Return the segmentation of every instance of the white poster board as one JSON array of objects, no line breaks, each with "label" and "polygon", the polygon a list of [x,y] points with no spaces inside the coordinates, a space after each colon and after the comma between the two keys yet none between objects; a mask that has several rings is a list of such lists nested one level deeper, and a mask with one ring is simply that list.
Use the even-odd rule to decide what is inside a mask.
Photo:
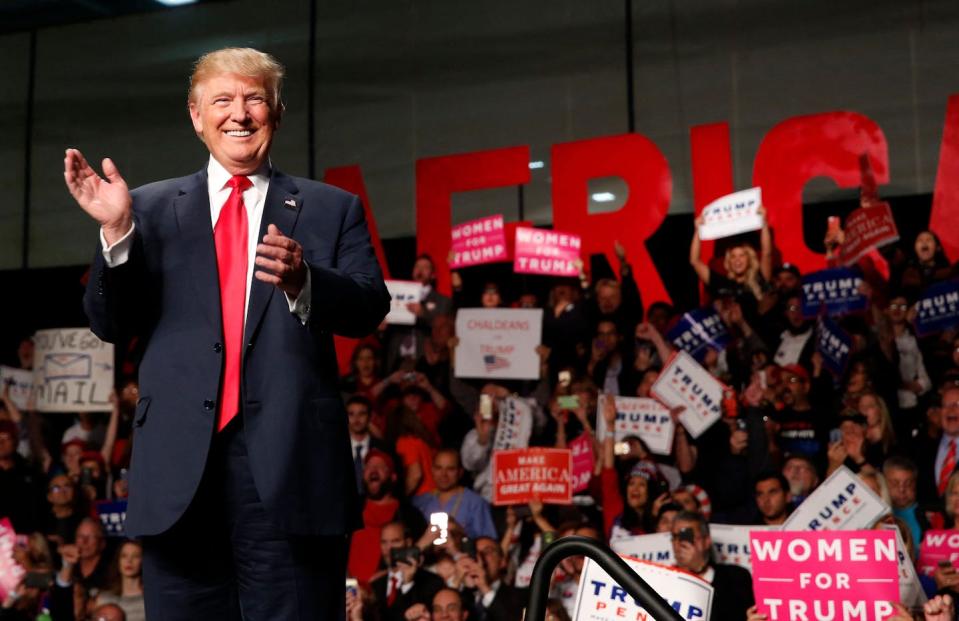
[{"label": "white poster board", "polygon": [[424,296],[424,288],[421,283],[412,281],[390,280],[384,281],[391,297],[390,310],[385,319],[388,324],[395,325],[415,325],[416,317],[414,313],[408,309],[408,304],[421,302]]},{"label": "white poster board", "polygon": [[510,396],[499,402],[499,414],[493,446],[493,450],[503,450],[528,447],[529,440],[533,426],[533,413],[532,406],[527,399]]},{"label": "white poster board", "polygon": [[857,476],[844,466],[840,467],[809,495],[789,517],[783,525],[782,530],[814,531],[825,530],[861,530],[870,529],[877,520],[890,512],[890,508]]},{"label": "white poster board", "polygon": [[[599,565],[587,558],[584,565],[576,597],[573,617],[574,621],[612,621],[652,619],[651,615],[636,603]],[[629,566],[673,607],[683,619],[709,621],[713,592],[713,586],[694,575],[680,570],[628,558],[623,559]]]},{"label": "white poster board", "polygon": [[760,187],[756,187],[740,191],[718,198],[704,207],[701,213],[702,223],[699,227],[699,235],[701,240],[712,240],[761,229],[764,223],[763,217],[758,211],[762,203]]},{"label": "white poster board", "polygon": [[753,531],[764,530],[777,530],[779,526],[749,525],[710,524],[709,528],[714,550],[714,557],[719,563],[737,565],[751,572],[749,533]]},{"label": "white poster board", "polygon": [[882,524],[883,529],[894,531],[896,536],[899,577],[900,601],[903,605],[912,610],[919,610],[928,600],[921,584],[914,564],[909,554],[898,527],[893,524]]},{"label": "white poster board", "polygon": [[658,400],[670,408],[685,406],[685,410],[678,416],[680,421],[693,438],[697,438],[712,425],[721,418],[722,411],[721,407],[725,386],[714,377],[690,355],[684,351],[678,349],[670,359],[651,388],[651,394]]},{"label": "white poster board", "polygon": [[33,389],[33,372],[30,370],[15,368],[6,366],[0,366],[0,387],[5,387],[9,384],[9,396],[11,400],[20,410],[24,410],[28,409],[30,396]]},{"label": "white poster board", "polygon": [[635,436],[640,438],[651,452],[661,455],[671,455],[675,426],[668,409],[657,400],[649,398],[613,396],[601,393],[598,401],[597,424],[597,437],[601,442],[606,436],[607,432],[605,418],[603,414],[604,400],[610,398],[615,399],[616,409],[616,421],[614,435],[616,443],[627,437]]},{"label": "white poster board", "polygon": [[87,328],[65,328],[38,331],[34,336],[34,382],[37,410],[44,412],[86,412],[109,411],[112,407],[109,399],[114,383],[114,345],[102,341]]},{"label": "white poster board", "polygon": [[463,378],[540,379],[540,358],[536,350],[541,343],[543,309],[497,309],[471,308],[458,310],[455,327],[458,343],[455,352],[455,376]]},{"label": "white poster board", "polygon": [[675,565],[670,532],[649,534],[621,537],[616,538],[610,541],[610,548],[618,554],[640,560],[668,566]]}]

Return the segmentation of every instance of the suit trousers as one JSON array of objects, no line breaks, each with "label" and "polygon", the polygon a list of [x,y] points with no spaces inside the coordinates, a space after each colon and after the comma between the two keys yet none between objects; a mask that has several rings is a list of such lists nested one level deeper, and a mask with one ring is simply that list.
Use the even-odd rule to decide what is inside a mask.
[{"label": "suit trousers", "polygon": [[215,434],[203,478],[191,504],[177,523],[163,534],[143,538],[143,575],[147,621],[260,620],[304,621],[317,619],[337,621],[345,618],[345,582],[348,541],[347,536],[288,536],[274,527],[256,490],[249,466],[242,417],[238,416],[222,431]]}]

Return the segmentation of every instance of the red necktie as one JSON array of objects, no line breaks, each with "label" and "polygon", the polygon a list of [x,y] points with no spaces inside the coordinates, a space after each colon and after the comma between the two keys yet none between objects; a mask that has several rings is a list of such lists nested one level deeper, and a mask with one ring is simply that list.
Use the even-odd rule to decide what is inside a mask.
[{"label": "red necktie", "polygon": [[948,450],[939,475],[938,486],[938,491],[940,496],[944,493],[950,476],[955,468],[956,464],[957,448],[955,439],[950,439]]},{"label": "red necktie", "polygon": [[243,191],[251,186],[252,182],[245,176],[234,176],[226,183],[233,189],[220,211],[214,230],[224,341],[224,362],[225,366],[222,389],[217,410],[217,430],[221,431],[239,412],[241,364],[243,345],[248,259],[248,220],[242,196]]},{"label": "red necktie", "polygon": [[396,601],[399,589],[399,581],[397,576],[391,576],[389,586],[390,590],[387,596],[387,606],[392,606]]}]

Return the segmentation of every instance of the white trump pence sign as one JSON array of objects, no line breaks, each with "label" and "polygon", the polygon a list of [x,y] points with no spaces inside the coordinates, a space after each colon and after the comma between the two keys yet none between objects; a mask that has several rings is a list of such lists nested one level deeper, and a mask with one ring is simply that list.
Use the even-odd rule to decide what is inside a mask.
[{"label": "white trump pence sign", "polygon": [[711,240],[725,237],[762,228],[764,222],[763,216],[758,213],[761,205],[761,190],[758,186],[749,189],[733,193],[719,198],[707,205],[703,210],[701,214],[702,223],[699,227],[699,235],[701,240]]},{"label": "white trump pence sign", "polygon": [[783,525],[782,530],[808,531],[869,529],[880,518],[890,512],[889,508],[863,481],[844,466],[840,467],[824,481],[790,516]]},{"label": "white trump pence sign", "polygon": [[456,334],[459,340],[455,353],[455,377],[474,378],[529,379],[538,379],[540,374],[540,359],[536,349],[541,342],[542,324],[542,309],[460,309],[456,318]]},{"label": "white trump pence sign", "polygon": [[655,399],[634,397],[624,397],[601,394],[598,407],[597,420],[597,435],[600,440],[604,439],[608,432],[602,412],[605,399],[615,399],[616,417],[614,436],[617,442],[631,436],[639,437],[651,452],[662,455],[671,455],[675,427],[668,408]]},{"label": "white trump pence sign", "polygon": [[[637,621],[653,618],[650,614],[641,606],[596,563],[587,557],[580,579],[573,616],[575,621],[620,621],[626,619]],[[689,621],[708,621],[713,597],[713,587],[695,575],[675,569],[628,558],[622,559],[683,618]]]},{"label": "white trump pence sign", "polygon": [[651,393],[655,398],[671,408],[684,405],[685,409],[679,416],[680,421],[693,438],[697,438],[721,417],[721,405],[725,386],[700,365],[686,352],[679,350],[670,359],[651,388]]},{"label": "white trump pence sign", "polygon": [[421,283],[412,281],[386,280],[385,283],[391,298],[390,310],[385,319],[388,324],[395,325],[414,325],[416,321],[416,315],[408,308],[408,304],[421,302],[424,294],[424,288]]}]

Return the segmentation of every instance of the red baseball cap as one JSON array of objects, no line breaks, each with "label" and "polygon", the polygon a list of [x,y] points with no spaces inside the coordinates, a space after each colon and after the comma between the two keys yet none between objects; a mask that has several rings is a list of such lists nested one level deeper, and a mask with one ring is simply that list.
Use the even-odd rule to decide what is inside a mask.
[{"label": "red baseball cap", "polygon": [[794,363],[781,367],[782,372],[786,373],[790,373],[797,376],[801,377],[804,381],[808,382],[810,378],[809,372],[802,366],[798,364]]}]

